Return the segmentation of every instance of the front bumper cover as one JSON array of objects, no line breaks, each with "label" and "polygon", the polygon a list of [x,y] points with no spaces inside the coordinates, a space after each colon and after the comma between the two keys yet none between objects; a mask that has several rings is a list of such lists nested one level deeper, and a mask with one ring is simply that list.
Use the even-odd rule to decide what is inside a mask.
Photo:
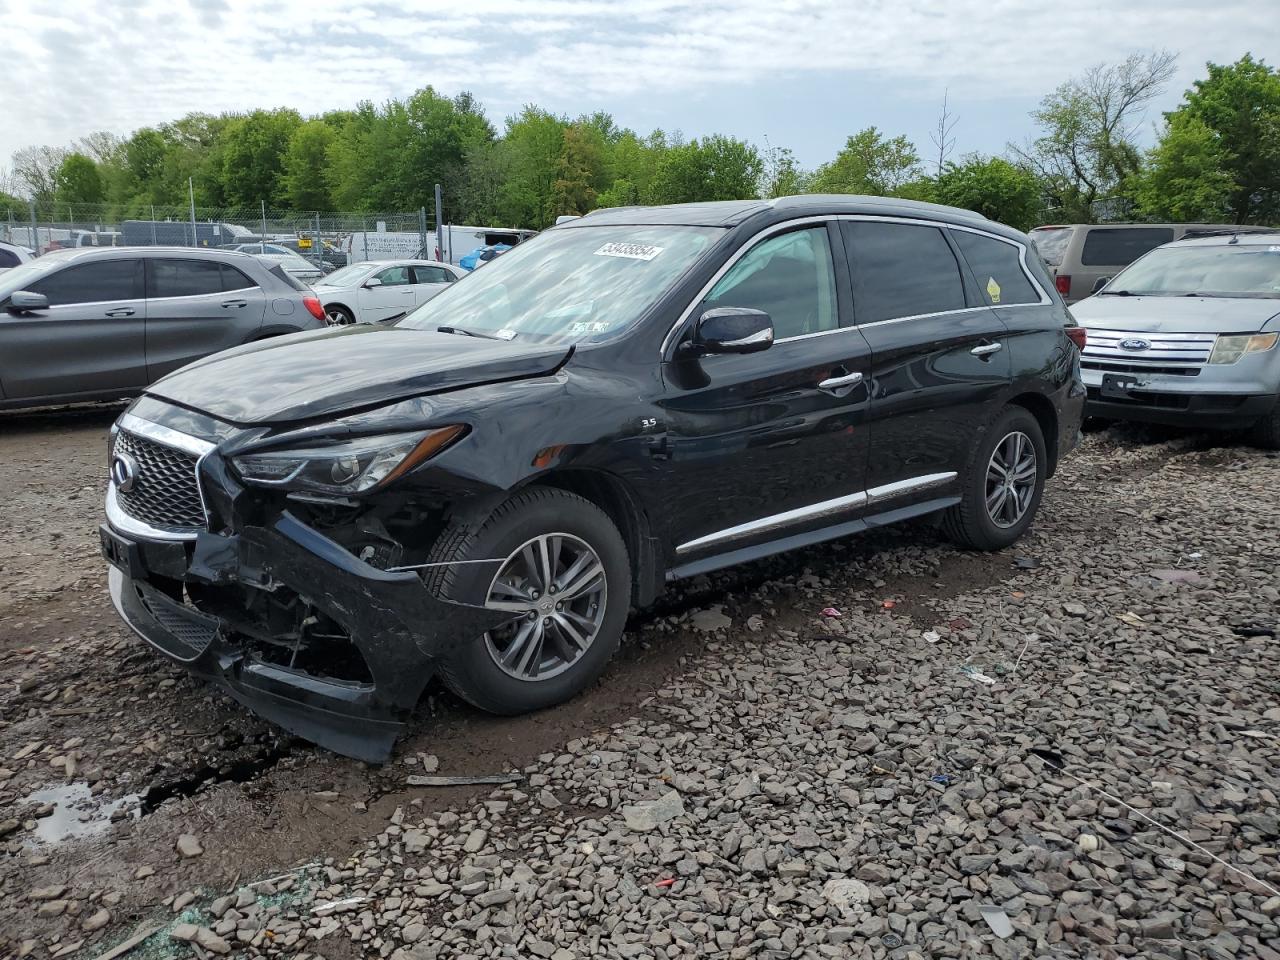
[{"label": "front bumper cover", "polygon": [[[371,762],[385,761],[443,655],[511,619],[512,614],[445,600],[432,594],[415,572],[389,572],[368,564],[286,511],[265,527],[247,527],[235,536],[202,532],[188,542],[141,540],[106,523],[101,529],[103,551],[110,563],[110,590],[113,604],[127,624],[158,651],[227,691],[236,700],[289,731],[343,755]],[[269,589],[282,584],[342,626],[366,663],[372,683],[322,677],[258,658],[237,638],[227,622],[175,599],[153,580],[176,577],[187,582],[217,586],[240,584],[250,589]]]}]

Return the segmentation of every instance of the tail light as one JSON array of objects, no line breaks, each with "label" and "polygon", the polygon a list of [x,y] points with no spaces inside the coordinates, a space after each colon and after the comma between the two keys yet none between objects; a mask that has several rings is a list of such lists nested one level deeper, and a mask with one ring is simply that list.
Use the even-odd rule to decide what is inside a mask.
[{"label": "tail light", "polygon": [[1085,349],[1087,342],[1087,332],[1086,328],[1079,326],[1069,326],[1064,329],[1068,337],[1077,347],[1081,352]]},{"label": "tail light", "polygon": [[309,313],[318,320],[325,320],[325,312],[323,306],[317,297],[308,295],[303,297],[303,304]]},{"label": "tail light", "polygon": [[1071,288],[1071,275],[1056,275],[1055,282],[1057,292],[1064,297],[1069,296]]}]

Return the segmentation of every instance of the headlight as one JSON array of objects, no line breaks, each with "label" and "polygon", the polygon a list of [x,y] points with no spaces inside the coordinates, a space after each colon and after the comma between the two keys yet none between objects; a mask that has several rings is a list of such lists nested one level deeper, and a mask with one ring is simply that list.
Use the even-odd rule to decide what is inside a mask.
[{"label": "headlight", "polygon": [[1209,360],[1209,364],[1229,364],[1237,362],[1240,358],[1249,353],[1266,351],[1271,349],[1276,345],[1279,334],[1274,333],[1266,334],[1222,336],[1217,338]]},{"label": "headlight", "polygon": [[382,435],[338,441],[330,445],[249,453],[233,458],[232,462],[238,474],[248,483],[342,495],[359,494],[393,481],[440,451],[463,434],[467,428],[459,424],[432,430],[425,435],[419,432]]}]

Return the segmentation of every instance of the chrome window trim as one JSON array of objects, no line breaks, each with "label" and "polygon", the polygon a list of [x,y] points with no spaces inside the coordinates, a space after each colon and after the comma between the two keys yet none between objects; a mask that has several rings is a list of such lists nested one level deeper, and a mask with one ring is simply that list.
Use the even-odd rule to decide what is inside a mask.
[{"label": "chrome window trim", "polygon": [[949,483],[958,476],[957,472],[950,471],[914,477],[760,518],[717,531],[678,545],[675,552],[679,555],[705,547],[779,530],[796,523],[837,514],[856,507],[874,505],[902,495]]},{"label": "chrome window trim", "polygon": [[1018,250],[1020,269],[1040,298],[1037,302],[1028,304],[994,304],[874,321],[864,324],[854,323],[818,333],[776,339],[777,343],[878,324],[898,322],[963,313],[983,309],[995,310],[1022,307],[1052,305],[1052,299],[1027,265],[1027,245],[1020,242],[976,227],[960,225],[944,221],[919,218],[868,214],[827,214],[799,217],[766,227],[750,237],[712,276],[682,312],[664,337],[660,347],[660,357],[665,359],[675,337],[682,330],[696,308],[725,274],[748,252],[757,244],[774,235],[800,227],[843,221],[880,222],[928,226],[943,230],[960,230],[1009,244]]},{"label": "chrome window trim", "polygon": [[80,308],[109,305],[113,307],[137,304],[145,305],[146,298],[131,298],[127,299],[98,301],[91,301],[50,305],[47,309],[52,311],[70,308],[78,309]]}]

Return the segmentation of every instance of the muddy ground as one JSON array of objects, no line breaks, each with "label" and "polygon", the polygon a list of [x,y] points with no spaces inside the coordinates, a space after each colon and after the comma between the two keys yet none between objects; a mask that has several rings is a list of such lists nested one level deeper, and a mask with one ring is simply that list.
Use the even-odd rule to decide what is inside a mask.
[{"label": "muddy ground", "polygon": [[[1280,477],[1275,459],[1217,436],[1172,434],[1125,426],[1093,434],[1049,486],[1040,519],[1025,543],[997,555],[965,554],[952,548],[925,522],[800,552],[689,583],[654,609],[634,615],[620,654],[598,686],[561,708],[522,718],[491,718],[437,689],[430,690],[390,763],[375,767],[334,756],[283,734],[155,656],[119,623],[105,594],[105,567],[97,552],[107,433],[118,407],[0,416],[0,830],[0,955],[97,956],[142,921],[172,917],[171,899],[192,891],[205,898],[313,861],[343,861],[383,829],[397,808],[421,815],[471,806],[491,788],[411,789],[404,780],[427,765],[444,774],[487,774],[521,768],[652,710],[657,691],[684,677],[695,686],[710,639],[692,614],[718,604],[734,623],[715,637],[719,657],[736,642],[759,643],[746,626],[753,615],[782,631],[809,632],[833,591],[855,583],[876,598],[895,598],[879,610],[906,638],[937,628],[955,602],[1000,586],[1012,604],[1043,588],[1072,594],[1064,573],[1088,565],[1089,543],[1109,546],[1163,520],[1137,480],[1173,469],[1221,486],[1221,514],[1204,510],[1186,518],[1186,553],[1196,554],[1196,524],[1207,533],[1238,509],[1232,490],[1240,475]],[[1258,567],[1277,570],[1277,530],[1263,523]],[[1265,627],[1275,625],[1275,603],[1264,599],[1246,612]],[[174,847],[184,833],[197,837],[202,854],[183,858]],[[1280,790],[1269,768],[1259,772],[1261,789]],[[1258,870],[1276,872],[1274,847],[1267,849]],[[346,955],[337,943],[319,952]]]}]

